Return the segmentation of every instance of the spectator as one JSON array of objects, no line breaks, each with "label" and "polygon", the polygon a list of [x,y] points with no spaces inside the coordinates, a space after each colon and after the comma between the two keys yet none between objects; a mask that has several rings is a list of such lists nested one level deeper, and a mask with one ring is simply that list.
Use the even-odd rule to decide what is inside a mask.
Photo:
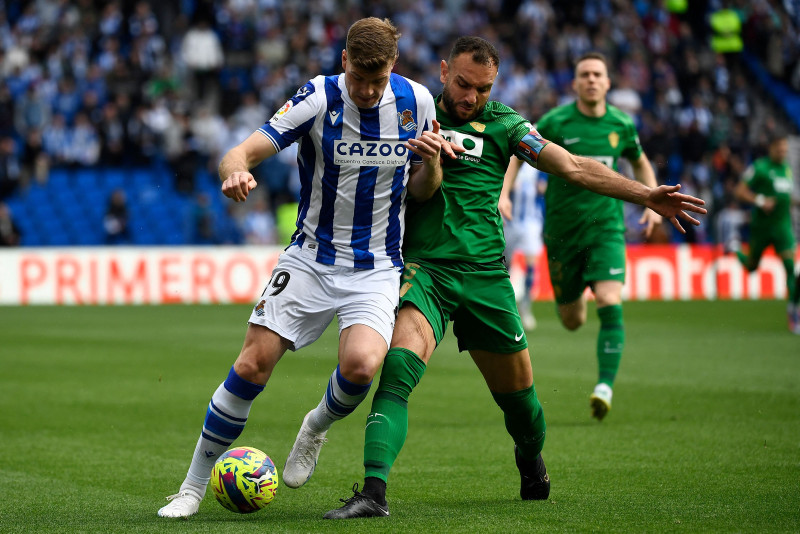
[{"label": "spectator", "polygon": [[26,134],[21,158],[22,168],[22,181],[21,185],[25,187],[32,181],[42,185],[46,183],[50,168],[50,160],[44,148],[41,130],[33,129]]},{"label": "spectator", "polygon": [[0,247],[11,247],[20,245],[21,236],[21,232],[19,228],[14,222],[9,208],[4,202],[0,201]]},{"label": "spectator", "polygon": [[190,28],[184,37],[181,47],[181,52],[183,60],[192,73],[195,94],[198,99],[202,100],[210,97],[217,84],[217,75],[223,64],[224,58],[221,42],[205,17],[200,17],[194,27]]},{"label": "spectator", "polygon": [[19,156],[17,152],[16,143],[12,137],[7,136],[0,138],[0,200],[7,198],[16,190],[20,182],[22,172],[22,168]]},{"label": "spectator", "polygon": [[103,220],[103,224],[105,233],[105,242],[109,245],[116,245],[127,244],[130,242],[129,225],[129,220],[126,195],[124,190],[118,189],[111,193],[108,208]]},{"label": "spectator", "polygon": [[69,135],[68,156],[68,161],[77,165],[87,167],[96,165],[99,160],[101,150],[100,139],[94,126],[89,120],[88,116],[85,113],[81,112],[75,116],[75,125]]},{"label": "spectator", "polygon": [[23,136],[32,129],[36,129],[43,130],[51,121],[52,113],[50,104],[38,89],[37,84],[30,84],[25,93],[16,103],[14,123],[18,133]]}]

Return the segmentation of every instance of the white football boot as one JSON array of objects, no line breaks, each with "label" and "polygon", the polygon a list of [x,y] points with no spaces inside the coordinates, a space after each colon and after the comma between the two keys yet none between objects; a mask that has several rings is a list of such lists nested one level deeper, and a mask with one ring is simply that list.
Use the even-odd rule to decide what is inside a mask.
[{"label": "white football boot", "polygon": [[162,517],[177,518],[187,518],[197,513],[202,499],[191,491],[183,490],[177,494],[169,496],[166,499],[171,502],[158,510],[158,516]]},{"label": "white football boot", "polygon": [[283,474],[283,483],[292,488],[298,488],[305,484],[314,472],[322,446],[326,442],[325,435],[327,431],[316,433],[311,430],[307,423],[312,412],[308,412],[304,419],[292,449],[285,463]]},{"label": "white football boot", "polygon": [[610,386],[604,383],[598,383],[590,397],[590,404],[592,411],[592,416],[600,420],[601,420],[607,415],[611,408],[611,403],[613,392]]}]

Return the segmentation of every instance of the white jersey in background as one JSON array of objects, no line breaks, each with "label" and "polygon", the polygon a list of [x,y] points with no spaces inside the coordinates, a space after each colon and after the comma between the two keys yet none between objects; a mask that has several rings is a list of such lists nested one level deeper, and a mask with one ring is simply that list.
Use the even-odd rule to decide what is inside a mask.
[{"label": "white jersey in background", "polygon": [[523,164],[518,171],[510,197],[512,201],[512,220],[505,223],[506,251],[511,252],[518,250],[529,256],[536,256],[542,251],[542,230],[544,217],[542,199],[538,191],[538,182],[542,174],[541,172],[529,165]]},{"label": "white jersey in background", "polygon": [[298,160],[301,188],[297,225],[292,244],[316,251],[316,261],[325,264],[368,269],[379,267],[402,266],[401,247],[404,230],[405,190],[411,164],[421,164],[421,158],[402,145],[410,138],[419,138],[424,131],[431,129],[435,114],[434,102],[428,90],[419,84],[393,73],[379,104],[375,108],[361,109],[349,98],[343,75],[315,77],[307,83],[259,130],[280,150],[296,141],[298,145]]}]

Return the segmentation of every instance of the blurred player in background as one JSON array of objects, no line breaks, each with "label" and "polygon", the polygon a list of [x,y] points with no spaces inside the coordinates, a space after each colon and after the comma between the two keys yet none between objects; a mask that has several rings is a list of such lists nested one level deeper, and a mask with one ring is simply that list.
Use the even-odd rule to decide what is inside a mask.
[{"label": "blurred player in background", "polygon": [[420,202],[430,197],[441,182],[440,149],[454,153],[436,132],[434,102],[426,88],[391,72],[397,57],[398,31],[388,20],[367,17],[351,25],[342,55],[343,75],[319,76],[305,84],[269,121],[223,157],[219,167],[223,193],[235,201],[245,201],[257,184],[249,170],[297,140],[302,189],[295,233],[290,246],[284,251],[251,315],[242,350],[226,378],[212,396],[187,476],[176,495],[157,514],[163,517],[187,517],[196,513],[206,489],[214,463],[242,432],[254,399],[264,388],[276,364],[287,350],[297,350],[317,340],[336,314],[339,328],[338,362],[319,405],[306,415],[281,477],[288,487],[300,487],[312,474],[328,427],[352,412],[365,397],[390,343],[398,301],[406,190]]},{"label": "blurred player in background", "polygon": [[535,281],[537,262],[543,248],[542,234],[544,217],[542,197],[546,189],[546,180],[540,179],[545,175],[531,165],[524,165],[519,158],[512,156],[510,164],[505,176],[503,189],[501,193],[498,208],[504,219],[504,230],[506,245],[505,259],[510,269],[516,251],[520,251],[524,259],[524,280],[522,289],[515,288],[518,307],[524,328],[529,331],[536,327],[536,321],[532,308],[532,293]]},{"label": "blurred player in background", "polygon": [[[544,234],[551,280],[561,322],[570,332],[579,329],[587,320],[586,286],[590,287],[595,297],[600,324],[596,350],[599,370],[598,381],[590,398],[591,414],[601,421],[611,408],[614,381],[617,375],[625,341],[621,292],[625,278],[626,262],[623,202],[578,187],[557,176],[550,176],[545,197],[546,213]],[[590,52],[577,60],[572,86],[577,96],[577,101],[556,108],[545,114],[535,125],[543,136],[573,153],[594,159],[615,170],[620,156],[630,160],[636,180],[651,188],[657,187],[654,171],[640,144],[634,123],[627,114],[605,101],[610,85],[606,60],[602,54]],[[655,225],[661,223],[661,216],[646,207],[640,220],[647,237],[651,234]]]},{"label": "blurred player in background", "polygon": [[739,200],[752,204],[749,245],[749,255],[736,250],[738,257],[743,266],[750,272],[757,270],[763,251],[772,244],[776,253],[781,258],[786,273],[788,304],[787,303],[788,326],[793,333],[800,335],[800,312],[798,308],[799,295],[794,270],[794,261],[796,244],[793,233],[791,214],[792,205],[800,205],[800,199],[792,197],[793,185],[793,176],[788,161],[788,136],[781,132],[774,132],[770,138],[767,156],[755,160],[745,171],[741,181],[736,185],[735,194]]},{"label": "blurred player in background", "polygon": [[[426,202],[409,202],[404,250],[406,261],[397,322],[366,425],[364,458],[365,478],[362,493],[354,486],[354,493],[342,507],[325,513],[325,518],[385,517],[390,514],[385,497],[389,472],[404,443],[408,430],[408,400],[451,321],[460,351],[467,350],[483,376],[495,402],[503,412],[506,429],[513,439],[515,460],[520,476],[520,495],[523,500],[547,500],[551,484],[541,453],[545,438],[545,419],[535,391],[528,345],[503,257],[505,246],[498,201],[512,154],[546,172],[560,174],[572,183],[658,209],[680,228],[677,216],[699,225],[686,211],[705,213],[700,199],[678,193],[679,186],[653,188],[631,181],[590,159],[576,157],[560,147],[543,139],[530,123],[511,108],[488,99],[498,71],[499,56],[494,46],[479,37],[461,37],[456,41],[447,60],[441,62],[442,95],[437,98],[437,114],[444,138],[467,149],[454,160],[444,160],[442,187]],[[445,412],[441,422],[449,422]]]}]

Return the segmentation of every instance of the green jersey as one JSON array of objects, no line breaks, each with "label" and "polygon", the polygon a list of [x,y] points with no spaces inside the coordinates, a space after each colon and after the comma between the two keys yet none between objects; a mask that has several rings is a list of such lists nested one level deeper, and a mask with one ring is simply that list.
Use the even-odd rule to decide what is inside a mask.
[{"label": "green jersey", "polygon": [[441,126],[440,133],[444,138],[465,148],[466,152],[458,153],[458,159],[443,158],[443,179],[441,187],[428,202],[416,202],[410,199],[407,206],[403,254],[405,258],[475,262],[482,263],[501,259],[505,247],[502,220],[498,210],[498,201],[511,155],[517,154],[526,159],[535,159],[541,149],[547,142],[536,134],[529,122],[512,109],[498,102],[489,101],[480,115],[470,122],[455,121],[438,106],[441,96],[437,100],[437,119]]},{"label": "green jersey", "polygon": [[[601,117],[590,117],[580,112],[575,102],[554,109],[542,116],[535,126],[543,137],[563,147],[574,154],[592,158],[615,170],[620,156],[632,161],[638,160],[642,151],[635,125],[630,117],[618,108],[608,104],[605,115]],[[588,230],[625,232],[622,201],[595,193],[569,183],[561,177],[550,175],[545,196],[546,213],[544,230],[545,240],[560,239],[574,235],[580,229]]]},{"label": "green jersey", "polygon": [[791,226],[791,195],[793,187],[793,179],[791,169],[787,163],[775,163],[768,157],[763,157],[754,161],[746,170],[743,176],[744,181],[753,193],[775,198],[776,202],[774,209],[769,213],[757,207],[753,207],[751,223],[753,227],[768,227],[780,224]]}]

